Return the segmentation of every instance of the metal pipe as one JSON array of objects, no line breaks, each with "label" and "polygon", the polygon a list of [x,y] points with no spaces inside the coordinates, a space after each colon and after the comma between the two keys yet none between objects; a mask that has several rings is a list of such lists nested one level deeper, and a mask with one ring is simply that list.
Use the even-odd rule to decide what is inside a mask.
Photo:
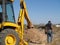
[{"label": "metal pipe", "polygon": [[3,21],[5,21],[6,9],[6,0],[2,0],[2,11]]}]

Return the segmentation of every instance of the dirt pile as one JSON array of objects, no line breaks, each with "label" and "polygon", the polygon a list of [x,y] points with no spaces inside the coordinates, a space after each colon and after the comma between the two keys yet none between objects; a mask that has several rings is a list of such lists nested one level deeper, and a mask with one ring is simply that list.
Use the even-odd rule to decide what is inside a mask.
[{"label": "dirt pile", "polygon": [[32,45],[34,45],[30,43],[38,44],[45,44],[46,42],[46,36],[43,30],[42,31],[38,29],[33,29],[35,28],[31,29],[24,30],[24,39],[27,41]]}]

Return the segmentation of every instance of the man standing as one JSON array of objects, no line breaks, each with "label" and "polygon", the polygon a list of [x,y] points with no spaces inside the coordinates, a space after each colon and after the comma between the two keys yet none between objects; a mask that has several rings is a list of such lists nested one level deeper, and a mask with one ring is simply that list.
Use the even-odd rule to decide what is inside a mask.
[{"label": "man standing", "polygon": [[45,32],[47,35],[47,41],[48,43],[52,42],[52,25],[51,21],[47,21],[49,22],[45,25],[46,29]]}]

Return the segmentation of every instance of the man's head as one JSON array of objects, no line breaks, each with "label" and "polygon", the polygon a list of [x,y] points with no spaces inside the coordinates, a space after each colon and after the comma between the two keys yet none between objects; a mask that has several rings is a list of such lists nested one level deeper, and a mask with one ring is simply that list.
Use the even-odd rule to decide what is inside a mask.
[{"label": "man's head", "polygon": [[52,21],[47,21],[50,23]]},{"label": "man's head", "polygon": [[51,24],[51,21],[49,19],[48,24]]}]

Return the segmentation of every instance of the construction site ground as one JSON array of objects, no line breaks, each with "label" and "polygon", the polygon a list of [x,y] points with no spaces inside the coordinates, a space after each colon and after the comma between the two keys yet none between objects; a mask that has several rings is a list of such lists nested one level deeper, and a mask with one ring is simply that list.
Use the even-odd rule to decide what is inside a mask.
[{"label": "construction site ground", "polygon": [[60,27],[56,28],[58,27],[53,26],[53,39],[52,43],[47,43],[47,37],[45,33],[45,30],[40,28],[38,29],[35,28],[31,29],[25,29],[24,32],[24,38],[28,43],[28,45],[60,45]]}]

